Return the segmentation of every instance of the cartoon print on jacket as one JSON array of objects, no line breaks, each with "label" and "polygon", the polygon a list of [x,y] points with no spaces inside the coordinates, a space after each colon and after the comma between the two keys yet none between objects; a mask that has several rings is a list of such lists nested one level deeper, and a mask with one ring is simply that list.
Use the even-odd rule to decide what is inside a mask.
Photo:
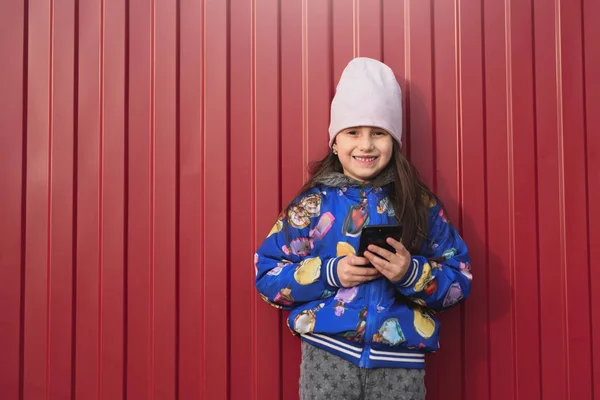
[{"label": "cartoon print on jacket", "polygon": [[369,307],[365,307],[359,311],[359,319],[355,330],[345,332],[342,336],[349,340],[352,340],[358,342],[363,342],[363,338],[365,333],[368,308]]},{"label": "cartoon print on jacket", "polygon": [[358,293],[358,285],[350,288],[340,288],[337,293],[334,299],[338,301],[334,307],[335,315],[339,317],[339,316],[343,315],[346,309],[345,304],[352,302],[355,298]]},{"label": "cartoon print on jacket", "polygon": [[302,229],[310,225],[310,216],[300,205],[296,204],[291,206],[290,206],[287,218],[288,218],[288,223],[293,227],[298,229]]},{"label": "cartoon print on jacket", "polygon": [[470,263],[468,263],[460,262],[459,267],[460,272],[470,281],[472,280],[471,267]]},{"label": "cartoon print on jacket", "polygon": [[294,300],[291,294],[291,289],[288,285],[288,287],[281,289],[277,295],[274,299],[274,303],[275,302],[281,305],[290,305],[294,303]]},{"label": "cartoon print on jacket", "polygon": [[304,260],[298,265],[294,274],[294,279],[301,285],[308,285],[318,280],[320,276],[321,268],[321,260],[318,256],[313,258],[308,258]]},{"label": "cartoon print on jacket", "polygon": [[309,194],[302,199],[299,204],[304,210],[308,213],[309,217],[317,217],[320,213],[321,202],[322,200],[320,195],[316,194]]},{"label": "cartoon print on jacket", "polygon": [[352,245],[347,242],[338,242],[336,246],[336,256],[339,257],[344,256],[355,255],[356,251]]},{"label": "cartoon print on jacket", "polygon": [[420,308],[414,308],[414,326],[417,333],[422,337],[426,339],[430,338],[435,332],[435,322],[432,318],[427,312]]},{"label": "cartoon print on jacket", "polygon": [[434,278],[432,274],[431,268],[429,263],[425,263],[423,266],[423,271],[421,276],[417,282],[414,287],[414,290],[417,292],[423,291],[427,286]]},{"label": "cartoon print on jacket", "polygon": [[273,236],[272,235],[280,232],[281,231],[283,227],[283,223],[282,218],[279,218],[274,225],[269,233],[267,237]]},{"label": "cartoon print on jacket", "polygon": [[381,214],[387,213],[387,215],[392,217],[395,216],[395,212],[393,207],[390,202],[389,198],[387,196],[382,199],[377,207],[377,211],[380,215]]},{"label": "cartoon print on jacket", "polygon": [[272,276],[276,276],[280,274],[284,268],[292,264],[291,262],[287,260],[282,260],[284,261],[279,262],[276,267],[267,272],[267,275]]},{"label": "cartoon print on jacket", "polygon": [[373,337],[373,342],[381,342],[387,344],[391,346],[396,346],[405,341],[406,339],[397,318],[391,318],[386,320],[378,331]]},{"label": "cartoon print on jacket", "polygon": [[309,236],[312,241],[322,240],[332,227],[335,220],[334,215],[330,212],[325,212],[320,218],[318,224],[314,228],[310,230]]},{"label": "cartoon print on jacket", "polygon": [[443,305],[444,307],[448,307],[452,306],[457,303],[464,297],[460,285],[453,283],[449,288],[444,299]]},{"label": "cartoon print on jacket", "polygon": [[292,254],[297,256],[302,257],[309,255],[312,248],[314,247],[310,239],[306,238],[299,238],[291,241],[289,247],[285,245],[281,247],[283,251],[286,255]]},{"label": "cartoon print on jacket", "polygon": [[342,233],[347,236],[352,237],[358,237],[361,232],[363,227],[368,224],[369,218],[368,202],[366,198],[363,197],[360,203],[351,205],[349,208],[342,227]]},{"label": "cartoon print on jacket", "polygon": [[300,334],[304,334],[313,332],[316,321],[316,317],[315,312],[311,309],[307,310],[304,310],[295,317],[294,322],[294,330]]}]

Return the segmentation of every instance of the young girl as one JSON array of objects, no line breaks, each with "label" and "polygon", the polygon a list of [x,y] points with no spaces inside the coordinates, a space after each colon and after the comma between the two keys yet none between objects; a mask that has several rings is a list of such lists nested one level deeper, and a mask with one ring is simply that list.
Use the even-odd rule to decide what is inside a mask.
[{"label": "young girl", "polygon": [[[300,384],[300,399],[425,399],[424,356],[438,349],[439,324],[434,315],[468,297],[471,283],[470,261],[465,244],[450,223],[436,197],[418,177],[415,168],[401,153],[401,90],[390,68],[374,59],[358,58],[351,61],[343,72],[331,105],[331,121],[329,131],[331,152],[317,164],[299,196],[287,206],[255,255],[256,285],[263,299],[276,307],[292,310],[287,321],[291,331],[302,338],[302,358]],[[356,255],[363,226],[399,223],[403,227],[402,240],[387,239],[395,253],[371,244],[362,258]]]}]

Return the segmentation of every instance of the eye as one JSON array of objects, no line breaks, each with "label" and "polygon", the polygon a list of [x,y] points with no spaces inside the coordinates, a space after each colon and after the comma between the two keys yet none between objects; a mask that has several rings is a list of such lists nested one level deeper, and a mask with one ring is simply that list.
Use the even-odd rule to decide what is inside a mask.
[{"label": "eye", "polygon": [[382,131],[376,131],[372,134],[375,136],[386,136],[387,134],[386,132]]},{"label": "eye", "polygon": [[350,131],[346,131],[347,136],[348,135],[352,135],[351,136],[357,135],[357,131],[353,130],[348,130]]}]

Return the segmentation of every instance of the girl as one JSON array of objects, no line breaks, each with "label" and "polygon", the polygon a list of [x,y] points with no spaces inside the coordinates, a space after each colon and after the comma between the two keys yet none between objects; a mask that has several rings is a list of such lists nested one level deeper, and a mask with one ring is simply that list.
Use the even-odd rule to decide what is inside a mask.
[{"label": "girl", "polygon": [[[415,168],[401,153],[401,90],[390,68],[374,59],[358,58],[351,61],[343,72],[331,105],[330,153],[315,166],[310,179],[301,190],[299,196],[287,206],[255,255],[256,285],[263,299],[276,307],[291,310],[287,323],[291,331],[302,339],[302,359],[300,381],[300,399],[425,399],[424,356],[438,349],[439,324],[434,315],[468,297],[471,283],[470,262],[465,244],[450,223],[436,197],[418,177]],[[362,228],[367,225],[399,224],[403,227],[402,240],[387,239],[395,253],[371,244],[362,258],[356,255]]]}]

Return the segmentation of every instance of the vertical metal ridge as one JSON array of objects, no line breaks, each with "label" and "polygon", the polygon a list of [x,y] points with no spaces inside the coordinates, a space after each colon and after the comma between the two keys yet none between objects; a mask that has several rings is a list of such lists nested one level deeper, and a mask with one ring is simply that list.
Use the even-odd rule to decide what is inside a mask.
[{"label": "vertical metal ridge", "polygon": [[[464,183],[463,179],[464,169],[464,161],[463,157],[464,153],[463,126],[463,94],[462,61],[461,55],[462,45],[462,37],[460,33],[461,23],[460,13],[461,7],[461,0],[454,0],[455,40],[455,62],[456,80],[455,84],[457,96],[457,106],[456,108],[457,118],[456,122],[458,159],[457,187],[458,199],[458,214],[459,232],[463,233],[464,227]],[[466,362],[466,336],[465,332],[466,318],[464,307],[463,307],[460,314],[461,324],[461,336],[460,340],[461,344],[461,357],[463,361],[461,364],[461,392],[463,396],[467,393]]]},{"label": "vertical metal ridge", "polygon": [[225,12],[226,52],[226,75],[225,79],[226,91],[226,108],[225,112],[226,134],[226,146],[225,150],[226,154],[226,205],[225,209],[226,217],[226,243],[225,247],[226,251],[226,284],[226,320],[226,375],[225,373],[227,400],[231,398],[231,328],[233,324],[231,322],[231,296],[229,296],[231,289],[231,252],[232,248],[231,243],[231,180],[231,173],[232,169],[231,164],[231,67],[231,0],[226,0]]},{"label": "vertical metal ridge", "polygon": [[[508,221],[509,227],[509,264],[511,287],[515,288],[517,281],[515,251],[516,247],[515,238],[515,218],[514,159],[514,130],[513,107],[513,83],[512,60],[512,39],[511,0],[504,0],[505,22],[505,61],[506,73],[505,77],[506,93],[507,148],[507,163],[508,169],[507,173],[508,179],[508,209],[509,217]],[[511,332],[512,350],[512,362],[513,396],[517,399],[517,366],[518,344],[516,337],[517,324],[516,317],[516,304],[514,291],[511,291],[511,300],[510,304],[512,328]]]},{"label": "vertical metal ridge", "polygon": [[150,61],[150,153],[149,161],[150,161],[149,193],[149,233],[148,237],[149,241],[149,289],[148,293],[149,297],[149,354],[149,391],[151,400],[155,397],[156,384],[155,379],[155,336],[154,332],[155,318],[155,306],[154,302],[155,280],[155,198],[155,168],[156,118],[156,99],[155,95],[156,85],[156,0],[151,0],[151,17],[150,32],[151,38]]},{"label": "vertical metal ridge", "polygon": [[[308,125],[307,121],[308,115],[308,25],[308,0],[302,0],[302,157],[303,165],[308,165],[309,161],[308,148]],[[308,175],[306,169],[303,169],[303,181],[307,181]]]},{"label": "vertical metal ridge", "polygon": [[180,295],[181,263],[181,243],[180,239],[181,221],[181,0],[176,0],[176,18],[175,81],[175,99],[176,103],[175,108],[175,340],[174,347],[175,355],[174,359],[175,367],[175,392],[174,394],[175,400],[179,400],[180,388],[180,356],[181,346],[180,342],[181,322]]},{"label": "vertical metal ridge", "polygon": [[[282,166],[283,162],[283,139],[282,128],[283,124],[282,109],[282,45],[282,9],[281,0],[277,0],[277,63],[277,105],[278,109],[277,120],[277,127],[278,131],[277,136],[278,144],[277,148],[278,172],[278,209],[281,210],[283,206],[283,170]],[[279,368],[280,372],[284,371],[283,342],[283,334],[280,328],[279,339],[279,345],[280,352],[279,361]],[[280,400],[284,398],[284,392],[283,388],[284,382],[284,374],[280,373],[279,393]],[[279,326],[282,327],[282,311],[279,312]],[[329,35],[331,40],[331,31],[332,27],[330,23]],[[330,10],[332,9],[332,1],[330,0],[329,3]],[[330,22],[333,13],[330,11]]]},{"label": "vertical metal ridge", "polygon": [[[200,263],[202,282],[202,296],[200,296],[200,303],[199,307],[203,312],[206,306],[205,295],[206,297],[205,282],[205,231],[206,225],[205,220],[206,210],[206,206],[205,196],[207,191],[205,187],[206,183],[205,175],[206,171],[206,115],[206,40],[207,36],[206,21],[206,0],[202,0],[202,18],[201,61],[202,68],[201,85],[201,97],[202,101],[201,108],[201,120],[200,124],[201,130],[200,134],[201,138],[200,142],[202,151],[201,155],[200,170],[200,177],[201,181],[200,190],[200,199],[202,199],[202,204],[200,228],[200,257],[201,263]],[[205,324],[204,317],[200,317],[200,328],[201,336],[200,340],[201,346],[202,361],[200,364],[200,393],[204,396],[206,379],[205,378],[206,342],[205,344],[206,337],[204,328]]]},{"label": "vertical metal ridge", "polygon": [[28,142],[27,138],[28,130],[28,68],[29,58],[28,54],[29,48],[29,0],[24,0],[23,27],[23,70],[22,89],[23,93],[22,102],[22,146],[21,150],[22,154],[21,161],[21,206],[20,257],[20,294],[19,305],[20,309],[19,322],[19,383],[18,388],[19,394],[19,398],[23,400],[24,392],[25,327],[25,300],[26,278],[25,272],[26,266],[26,227],[27,209],[26,205],[27,201],[27,152]]},{"label": "vertical metal ridge", "polygon": [[[379,51],[381,56],[381,61],[385,63],[385,53],[384,48],[385,50],[384,42],[385,38],[384,31],[384,7],[385,3],[384,0],[380,0],[379,3],[379,11],[380,9],[379,18],[379,22],[380,47]],[[333,47],[332,49],[331,53],[332,51],[333,53]],[[333,67],[333,62],[332,65]]]},{"label": "vertical metal ridge", "polygon": [[124,158],[124,216],[123,271],[123,379],[122,384],[123,400],[127,400],[129,375],[128,370],[129,359],[128,354],[128,338],[129,330],[128,321],[129,315],[128,311],[129,295],[128,291],[129,277],[129,188],[130,132],[129,125],[130,99],[130,47],[131,43],[130,20],[131,16],[130,3],[131,0],[126,0],[125,5],[125,55],[124,59],[125,63],[124,67],[125,71],[124,82]]},{"label": "vertical metal ridge", "polygon": [[77,256],[78,232],[77,228],[78,222],[78,151],[79,143],[78,139],[79,111],[79,44],[79,1],[74,1],[74,51],[73,68],[74,72],[73,101],[74,110],[73,115],[73,171],[72,176],[73,182],[72,203],[73,207],[72,232],[72,253],[71,302],[72,306],[71,313],[71,374],[70,399],[75,400],[76,396],[77,336],[77,326],[76,322],[77,310],[77,269],[78,263]]},{"label": "vertical metal ridge", "polygon": [[360,54],[360,43],[359,20],[359,13],[358,0],[352,0],[353,2],[353,57],[358,57]]},{"label": "vertical metal ridge", "polygon": [[[584,149],[583,153],[585,174],[585,215],[590,216],[589,170],[588,145],[588,126],[587,122],[588,118],[588,114],[586,105],[587,101],[587,79],[585,35],[585,0],[580,0],[580,6],[581,12],[580,21],[582,44],[582,70],[583,120],[583,131]],[[590,218],[586,218],[586,230],[587,266],[589,305],[589,316],[590,354],[591,390],[592,398],[595,398],[594,364],[593,360],[594,350],[593,307],[594,307],[592,291],[592,278],[591,265],[592,261],[591,250],[591,245]]]},{"label": "vertical metal ridge", "polygon": [[[252,213],[251,218],[252,244],[252,248],[256,250],[257,224],[256,217],[257,213],[256,166],[257,161],[256,152],[256,53],[256,0],[250,0],[251,14],[251,19],[250,23],[251,31],[250,72],[250,122],[251,150],[250,154],[251,162],[251,207]],[[258,366],[257,362],[258,346],[258,340],[257,329],[252,329],[252,340],[251,344],[252,348],[251,353],[253,358],[254,368],[252,369],[251,392],[251,399],[259,399],[258,394]],[[251,315],[251,319],[254,327],[258,327],[257,314],[257,301],[256,292],[252,290]]]},{"label": "vertical metal ridge", "polygon": [[436,173],[437,169],[437,107],[435,99],[436,93],[436,76],[435,72],[436,66],[435,41],[435,2],[431,0],[429,9],[430,17],[430,24],[429,28],[431,40],[430,55],[431,53],[431,68],[430,73],[432,98],[431,99],[431,150],[433,155],[432,160],[433,165],[432,170],[432,186],[435,193],[437,190],[438,173]]},{"label": "vertical metal ridge", "polygon": [[97,381],[98,399],[101,400],[102,387],[101,383],[102,365],[102,295],[103,269],[103,203],[104,147],[104,131],[105,127],[104,123],[105,109],[104,76],[104,64],[105,48],[104,35],[105,31],[104,27],[105,21],[105,0],[100,0],[100,31],[99,68],[99,93],[100,97],[99,102],[100,107],[99,114],[99,171],[98,194],[98,294],[98,324],[97,347]]},{"label": "vertical metal ridge", "polygon": [[406,155],[409,160],[410,158],[410,131],[410,97],[411,75],[411,61],[410,30],[410,0],[404,0],[404,46],[405,76],[404,101],[404,115],[406,131],[405,134],[406,145],[402,146],[406,148]]},{"label": "vertical metal ridge", "polygon": [[[483,113],[482,117],[483,129],[483,150],[482,154],[483,162],[483,177],[487,180],[488,172],[487,141],[487,78],[485,44],[485,33],[486,29],[485,20],[485,2],[481,2],[481,46],[482,62],[481,66],[482,70],[482,109]],[[490,257],[489,234],[489,229],[488,188],[484,183],[483,187],[485,207],[484,205],[485,220],[484,222],[485,240],[485,265],[489,266]],[[487,274],[485,284],[486,288],[485,291],[487,299],[486,304],[486,333],[487,353],[489,357],[492,354],[491,347],[490,312],[490,301],[489,297],[490,289],[490,274]],[[492,399],[492,374],[489,362],[487,365],[488,394],[487,398]]]},{"label": "vertical metal ridge", "polygon": [[559,207],[560,212],[559,217],[559,222],[560,230],[559,234],[561,257],[561,264],[563,267],[561,271],[561,277],[562,299],[564,312],[563,319],[563,329],[565,333],[563,337],[564,352],[562,356],[566,368],[565,385],[566,390],[565,397],[567,399],[570,392],[569,365],[569,335],[568,318],[569,314],[568,305],[568,291],[566,267],[567,263],[566,228],[565,192],[564,159],[564,136],[562,76],[562,45],[561,6],[561,0],[555,0],[555,34],[556,74],[557,106],[558,159]]},{"label": "vertical metal ridge", "polygon": [[[536,268],[537,279],[538,329],[537,336],[541,339],[542,331],[542,321],[541,306],[542,302],[541,295],[541,289],[542,285],[541,281],[540,242],[539,238],[540,236],[540,211],[539,202],[540,198],[539,191],[538,147],[538,125],[537,112],[538,108],[537,101],[537,80],[535,77],[537,60],[536,55],[535,26],[535,0],[531,0],[531,27],[532,59],[532,65],[533,77],[532,82],[533,104],[533,116],[534,166],[534,185],[535,220],[536,250],[535,254],[537,263]],[[540,396],[543,396],[542,369],[543,362],[542,355],[542,343],[539,339],[537,344],[538,350],[538,365],[540,373],[538,385]]]},{"label": "vertical metal ridge", "polygon": [[52,217],[52,163],[53,137],[53,106],[54,52],[54,0],[50,0],[49,9],[49,50],[48,101],[48,142],[47,199],[48,203],[47,208],[48,216],[47,214],[46,263],[46,323],[45,370],[45,390],[46,398],[49,398],[50,392],[49,381],[50,359],[50,316],[51,286],[50,282],[51,276],[51,239]]}]

